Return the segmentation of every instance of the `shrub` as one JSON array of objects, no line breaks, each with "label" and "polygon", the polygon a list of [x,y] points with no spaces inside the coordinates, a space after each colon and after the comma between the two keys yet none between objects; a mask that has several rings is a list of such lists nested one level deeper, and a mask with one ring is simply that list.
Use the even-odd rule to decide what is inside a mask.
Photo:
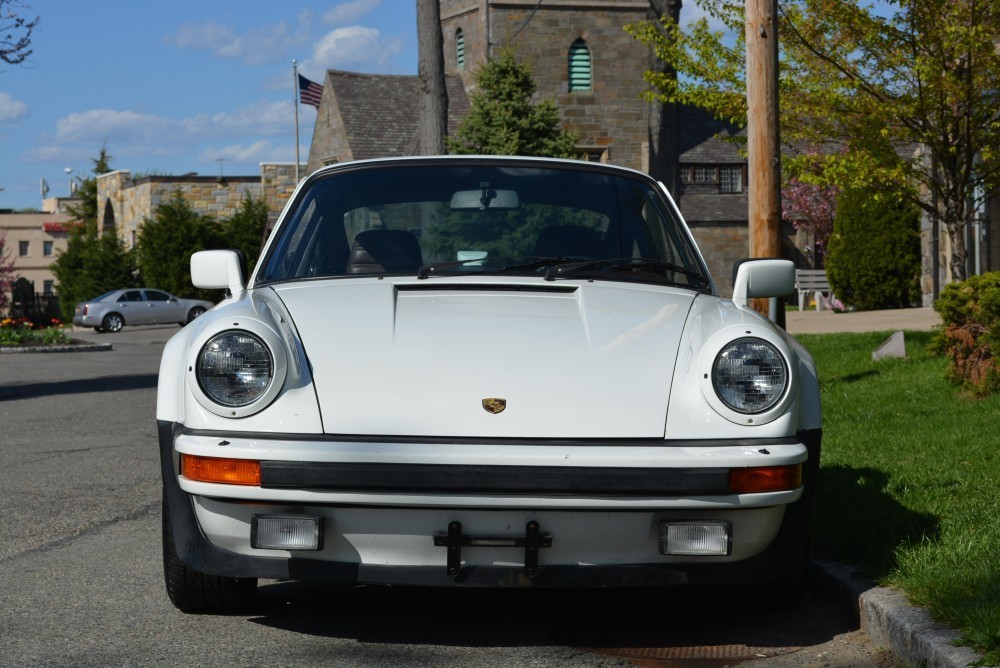
[{"label": "shrub", "polygon": [[995,392],[1000,388],[1000,370],[993,352],[994,347],[1000,349],[1000,272],[990,272],[945,286],[935,304],[935,309],[941,316],[944,328],[932,341],[932,349],[937,353],[946,355],[949,360],[948,378],[953,382],[963,385],[974,393],[981,396]]},{"label": "shrub", "polygon": [[861,310],[867,310],[909,307],[919,300],[920,245],[919,230],[919,211],[899,197],[886,192],[847,190],[842,192],[838,200],[833,233],[830,238],[826,263],[827,275],[834,293],[846,306]]}]

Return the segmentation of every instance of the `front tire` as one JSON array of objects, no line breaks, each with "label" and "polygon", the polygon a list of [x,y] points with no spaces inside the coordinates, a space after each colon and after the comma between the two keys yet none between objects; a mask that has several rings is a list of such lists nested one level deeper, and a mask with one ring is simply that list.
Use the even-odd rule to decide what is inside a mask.
[{"label": "front tire", "polygon": [[169,507],[164,493],[162,512],[162,538],[164,575],[167,594],[174,606],[185,613],[204,614],[240,614],[250,609],[255,599],[257,582],[257,578],[237,578],[204,574],[187,567],[179,558],[175,550],[170,522]]},{"label": "front tire", "polygon": [[125,323],[123,316],[117,313],[110,313],[105,316],[102,322],[102,329],[107,332],[116,333],[120,332]]}]

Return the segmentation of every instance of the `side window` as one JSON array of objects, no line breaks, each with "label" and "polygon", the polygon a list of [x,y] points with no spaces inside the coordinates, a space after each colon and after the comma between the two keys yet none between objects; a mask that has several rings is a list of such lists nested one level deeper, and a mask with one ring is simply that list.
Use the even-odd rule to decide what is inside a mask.
[{"label": "side window", "polygon": [[457,29],[455,33],[456,63],[456,68],[460,70],[464,69],[465,61],[465,53],[464,34],[462,29]]},{"label": "side window", "polygon": [[147,290],[146,293],[148,301],[152,301],[161,302],[169,300],[169,295],[163,292],[155,290]]},{"label": "side window", "polygon": [[120,302],[139,302],[143,301],[142,296],[140,291],[136,290],[127,291],[117,300]]}]

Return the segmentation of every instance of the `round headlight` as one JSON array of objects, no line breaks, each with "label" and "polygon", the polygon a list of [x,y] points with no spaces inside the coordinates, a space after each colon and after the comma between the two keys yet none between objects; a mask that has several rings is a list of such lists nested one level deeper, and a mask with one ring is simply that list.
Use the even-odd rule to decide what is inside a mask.
[{"label": "round headlight", "polygon": [[742,414],[761,413],[773,408],[782,399],[788,384],[788,373],[784,359],[775,347],[760,338],[741,338],[731,342],[722,349],[715,359],[712,371],[712,381],[717,396],[729,408]]},{"label": "round headlight", "polygon": [[229,407],[241,407],[252,403],[263,397],[274,377],[274,360],[270,351],[263,341],[255,335],[245,331],[227,331],[212,337],[202,348],[197,358],[196,372],[198,383],[203,393],[218,404]]}]

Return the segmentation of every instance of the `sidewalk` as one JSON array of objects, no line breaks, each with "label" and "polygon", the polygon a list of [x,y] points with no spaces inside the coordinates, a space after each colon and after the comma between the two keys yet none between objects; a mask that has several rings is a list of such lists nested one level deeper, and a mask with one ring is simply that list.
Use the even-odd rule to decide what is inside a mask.
[{"label": "sidewalk", "polygon": [[910,308],[904,309],[842,313],[810,310],[786,312],[786,330],[792,335],[842,332],[870,332],[908,330],[932,330],[941,323],[940,317],[933,308]]}]

